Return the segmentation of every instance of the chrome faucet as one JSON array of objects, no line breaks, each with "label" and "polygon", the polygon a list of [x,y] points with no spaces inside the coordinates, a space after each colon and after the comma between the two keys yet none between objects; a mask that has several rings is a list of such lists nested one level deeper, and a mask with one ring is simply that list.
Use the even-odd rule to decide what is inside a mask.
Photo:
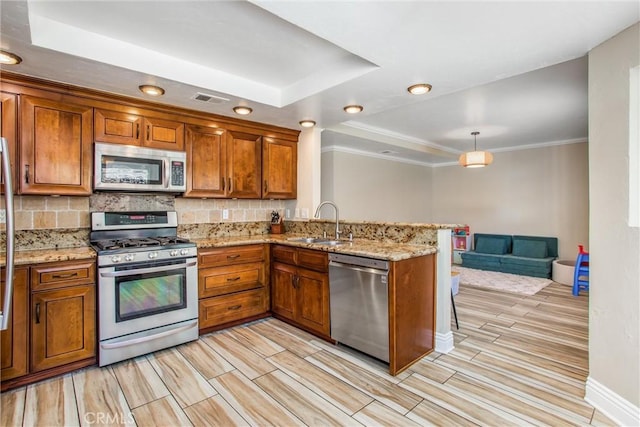
[{"label": "chrome faucet", "polygon": [[323,206],[326,205],[330,205],[334,207],[335,211],[335,239],[338,240],[340,236],[341,231],[339,229],[339,213],[338,208],[336,204],[330,201],[323,201],[325,202],[321,202],[318,206],[314,215],[314,218],[319,218],[320,211]]}]

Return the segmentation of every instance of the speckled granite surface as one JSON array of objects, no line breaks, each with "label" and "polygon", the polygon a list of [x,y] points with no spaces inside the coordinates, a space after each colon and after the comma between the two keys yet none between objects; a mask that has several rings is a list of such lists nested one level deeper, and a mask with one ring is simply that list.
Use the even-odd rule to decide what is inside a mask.
[{"label": "speckled granite surface", "polygon": [[221,247],[261,243],[276,243],[336,253],[342,253],[386,260],[395,261],[436,253],[438,249],[433,245],[407,244],[375,241],[363,239],[355,239],[351,242],[346,242],[337,246],[331,246],[326,244],[298,242],[294,240],[302,235],[287,234],[273,235],[239,236],[199,239],[193,239],[199,248]]},{"label": "speckled granite surface", "polygon": [[[15,265],[25,265],[50,262],[54,262],[74,260],[89,259],[96,258],[96,254],[94,250],[89,247],[80,247],[76,248],[47,249],[29,250],[22,250],[16,251],[15,258]],[[6,253],[0,253],[0,266],[6,266]]]},{"label": "speckled granite surface", "polygon": [[[194,241],[199,248],[219,247],[259,243],[278,243],[321,250],[329,252],[337,252],[389,260],[400,260],[437,252],[437,229],[449,229],[460,225],[454,224],[419,224],[347,221],[339,224],[345,240],[350,232],[354,235],[353,241],[336,246],[292,241],[293,237],[321,237],[326,230],[328,236],[333,237],[335,222],[326,220],[313,220],[306,222],[285,221],[286,234],[278,235],[269,234],[269,222],[248,222],[178,225],[178,235]],[[51,230],[23,230],[16,232],[16,264],[24,264],[95,258],[96,254],[89,246],[89,229],[53,229]],[[0,241],[4,247],[5,234],[0,233]],[[0,262],[3,266],[5,262],[4,254],[0,254]]]}]

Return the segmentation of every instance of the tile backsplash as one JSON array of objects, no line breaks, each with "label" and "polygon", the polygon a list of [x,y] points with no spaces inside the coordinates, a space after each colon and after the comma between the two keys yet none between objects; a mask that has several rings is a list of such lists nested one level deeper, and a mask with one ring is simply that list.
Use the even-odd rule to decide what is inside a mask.
[{"label": "tile backsplash", "polygon": [[90,212],[99,211],[127,211],[156,210],[161,211],[176,210],[178,214],[178,221],[180,225],[193,224],[224,223],[269,221],[273,210],[284,212],[285,202],[277,200],[189,199],[167,195],[151,195],[124,193],[97,193],[88,197],[52,196],[15,196],[14,200],[15,222],[16,230],[73,229],[90,228]]}]

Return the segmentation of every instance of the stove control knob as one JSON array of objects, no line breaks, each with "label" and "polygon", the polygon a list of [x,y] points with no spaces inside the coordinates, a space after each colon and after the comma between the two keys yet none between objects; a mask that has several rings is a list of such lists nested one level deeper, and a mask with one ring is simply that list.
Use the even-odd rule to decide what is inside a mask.
[{"label": "stove control knob", "polygon": [[154,251],[155,252],[151,252],[148,254],[148,258],[153,259],[157,258],[158,254],[158,253]]},{"label": "stove control knob", "polygon": [[178,255],[178,251],[176,250],[171,250],[169,254],[171,255],[169,256],[176,256]]},{"label": "stove control knob", "polygon": [[127,254],[128,255],[125,255],[124,259],[126,260],[124,261],[130,262],[134,260],[135,256],[135,254]]},{"label": "stove control knob", "polygon": [[121,257],[119,255],[115,255],[111,257],[111,260],[113,263],[117,263],[121,261]]},{"label": "stove control knob", "polygon": [[181,255],[187,255],[189,254],[189,250],[187,249],[181,249],[180,252]]}]

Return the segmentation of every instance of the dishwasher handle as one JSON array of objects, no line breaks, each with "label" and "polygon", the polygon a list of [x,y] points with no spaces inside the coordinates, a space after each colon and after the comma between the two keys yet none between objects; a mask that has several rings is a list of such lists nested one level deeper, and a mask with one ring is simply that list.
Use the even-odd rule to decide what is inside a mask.
[{"label": "dishwasher handle", "polygon": [[330,261],[329,263],[329,267],[342,268],[348,269],[354,271],[358,271],[373,274],[384,276],[388,276],[388,270],[384,270],[373,268],[358,266],[352,264],[338,263],[340,262]]}]

